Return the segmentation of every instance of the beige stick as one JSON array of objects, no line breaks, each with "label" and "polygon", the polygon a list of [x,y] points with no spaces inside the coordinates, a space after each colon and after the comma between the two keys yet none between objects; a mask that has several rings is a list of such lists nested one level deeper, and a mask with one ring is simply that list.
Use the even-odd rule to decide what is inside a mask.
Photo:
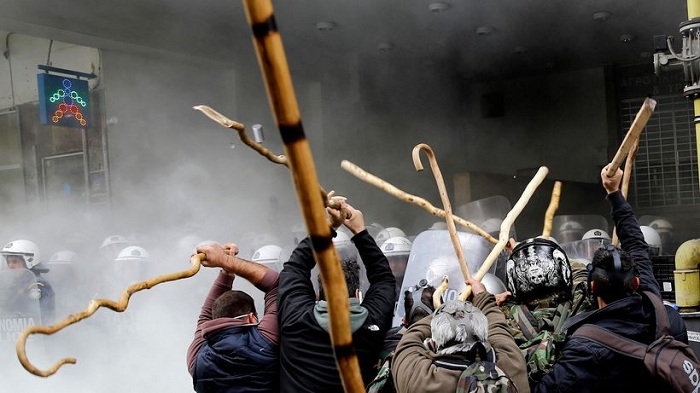
[{"label": "beige stick", "polygon": [[16,350],[19,361],[26,370],[35,375],[43,377],[47,377],[52,375],[57,372],[60,367],[67,363],[74,364],[78,361],[74,358],[64,358],[58,361],[47,370],[40,370],[31,363],[27,357],[26,352],[26,342],[30,334],[36,334],[51,335],[94,314],[101,307],[105,307],[117,312],[122,312],[127,308],[131,294],[145,289],[149,289],[161,283],[171,281],[187,278],[196,274],[199,270],[201,266],[201,260],[205,258],[205,254],[200,253],[193,256],[190,260],[191,268],[187,270],[158,276],[151,279],[133,284],[125,289],[122,293],[118,302],[107,299],[95,299],[90,302],[87,308],[83,311],[69,316],[65,319],[51,326],[42,326],[36,325],[26,328],[19,336],[16,343]]},{"label": "beige stick", "polygon": [[646,98],[636,116],[630,128],[617,151],[607,171],[607,176],[611,178],[623,162],[627,154],[638,139],[654,110],[656,105],[656,101],[650,98]]},{"label": "beige stick", "polygon": [[553,218],[558,208],[561,193],[561,189],[562,183],[559,181],[555,181],[549,206],[545,214],[543,230],[542,237],[546,239],[550,238],[551,234],[552,226],[553,222]]},{"label": "beige stick", "polygon": [[260,144],[250,139],[246,134],[244,125],[233,120],[232,120],[206,105],[199,105],[192,108],[199,111],[224,127],[233,129],[237,131],[242,142],[252,148],[272,162],[289,167],[288,161],[286,155],[276,155],[271,151]]},{"label": "beige stick", "polygon": [[[508,242],[509,238],[510,229],[515,220],[527,204],[537,188],[542,182],[548,174],[548,167],[542,166],[534,176],[513,208],[507,215],[500,227],[499,238],[498,242],[487,257],[477,272],[473,277],[476,280],[481,280],[491,267]],[[465,289],[459,296],[460,300],[466,300],[471,293],[471,286],[468,285]]]},{"label": "beige stick", "polygon": [[[436,207],[426,200],[422,198],[405,192],[382,179],[372,174],[365,171],[350,161],[344,160],[341,163],[341,167],[348,172],[358,178],[386,192],[403,201],[419,206],[434,215],[442,218],[446,218],[446,213],[442,210]],[[453,219],[459,224],[483,237],[492,244],[497,244],[498,240],[474,224],[453,214]]]},{"label": "beige stick", "polygon": [[[210,107],[205,105],[199,105],[192,108],[199,111],[208,117],[224,127],[236,130],[242,142],[272,162],[289,167],[288,160],[285,155],[276,155],[271,151],[260,144],[252,140],[247,136],[244,125],[227,117]],[[321,193],[324,200],[325,200],[326,206],[339,209],[340,201],[346,201],[346,198],[338,196],[328,199],[326,191],[321,186]]]},{"label": "beige stick", "polygon": [[[638,139],[632,147],[627,157],[624,169],[621,190],[622,195],[626,199],[628,194],[629,184],[631,177],[638,148]],[[619,240],[616,233],[615,227],[613,228],[611,243],[618,246]]]},{"label": "beige stick", "polygon": [[445,218],[451,241],[455,250],[462,273],[465,281],[469,279],[470,273],[466,262],[464,256],[459,237],[458,237],[452,212],[451,205],[444,181],[433,150],[429,145],[422,143],[415,146],[412,152],[413,163],[417,171],[422,171],[423,167],[420,158],[420,150],[425,151],[428,157],[432,171],[438,187],[440,196],[442,201],[445,214]]}]

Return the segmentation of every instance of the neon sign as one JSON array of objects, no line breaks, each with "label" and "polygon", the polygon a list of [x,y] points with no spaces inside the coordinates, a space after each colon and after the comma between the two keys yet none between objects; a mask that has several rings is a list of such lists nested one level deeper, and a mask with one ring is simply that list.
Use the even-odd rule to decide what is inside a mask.
[{"label": "neon sign", "polygon": [[83,80],[44,73],[37,74],[38,88],[40,120],[42,124],[69,127],[82,128],[90,126],[89,117],[90,108],[89,103],[89,90],[87,80]]}]

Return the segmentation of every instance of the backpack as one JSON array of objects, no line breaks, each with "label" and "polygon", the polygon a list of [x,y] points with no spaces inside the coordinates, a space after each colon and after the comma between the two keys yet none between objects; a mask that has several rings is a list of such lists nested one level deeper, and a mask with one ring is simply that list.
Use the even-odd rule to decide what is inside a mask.
[{"label": "backpack", "polygon": [[455,393],[513,393],[518,391],[510,378],[494,363],[490,361],[481,361],[470,364],[460,375]]},{"label": "backpack", "polygon": [[391,371],[391,365],[394,354],[393,350],[392,352],[385,356],[381,366],[375,378],[370,382],[366,388],[367,393],[391,393],[396,392]]},{"label": "backpack", "polygon": [[566,336],[563,328],[570,314],[571,302],[567,301],[555,307],[539,308],[531,312],[527,305],[515,305],[511,307],[508,314],[519,332],[514,336],[516,343],[520,349],[526,361],[529,379],[536,383],[552,369]]},{"label": "backpack", "polygon": [[542,299],[531,305],[532,309],[524,304],[512,304],[512,302],[501,307],[512,334],[526,361],[528,372],[528,377],[532,385],[540,381],[543,376],[550,372],[559,356],[567,335],[564,329],[567,320],[571,317],[590,310],[591,306],[590,298],[587,294],[587,275],[586,264],[571,259],[572,277],[573,284],[570,301],[557,296]]},{"label": "backpack", "polygon": [[665,308],[661,300],[657,295],[646,291],[642,293],[654,306],[656,317],[656,339],[650,344],[644,344],[616,334],[596,325],[588,324],[582,326],[574,332],[572,336],[581,336],[595,341],[618,353],[643,361],[647,369],[651,375],[664,381],[677,392],[700,392],[700,362],[692,349],[686,344],[669,335],[669,323]]}]

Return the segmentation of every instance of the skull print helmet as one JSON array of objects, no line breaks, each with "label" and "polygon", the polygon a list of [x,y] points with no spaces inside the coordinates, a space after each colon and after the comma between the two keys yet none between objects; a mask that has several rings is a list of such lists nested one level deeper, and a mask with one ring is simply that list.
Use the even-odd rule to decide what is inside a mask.
[{"label": "skull print helmet", "polygon": [[559,295],[567,299],[571,297],[572,279],[572,270],[567,256],[561,247],[555,242],[542,238],[533,238],[522,241],[516,246],[507,262],[506,270],[508,287],[518,303],[527,303],[555,295]]}]

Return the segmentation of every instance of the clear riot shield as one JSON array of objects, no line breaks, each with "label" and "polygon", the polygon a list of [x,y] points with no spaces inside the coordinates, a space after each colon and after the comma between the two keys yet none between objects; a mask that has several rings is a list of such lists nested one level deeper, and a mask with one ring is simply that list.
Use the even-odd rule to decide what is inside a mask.
[{"label": "clear riot shield", "polygon": [[[497,239],[499,238],[501,225],[503,220],[512,209],[512,206],[506,197],[499,195],[473,201],[456,208],[455,213],[460,217],[474,224]],[[506,259],[505,254],[500,256],[498,261],[494,264],[495,266],[494,274],[505,283],[506,279],[505,266]],[[515,226],[511,226],[509,233],[509,238],[513,238],[517,240],[517,236]],[[459,226],[460,230],[464,230],[471,234],[471,232]]]},{"label": "clear riot shield", "polygon": [[[511,204],[506,197],[498,195],[473,201],[459,206],[455,209],[455,214],[464,219],[473,223],[497,239],[500,231],[500,225],[512,208]],[[510,237],[516,238],[515,229],[511,226]],[[469,230],[466,228],[460,227],[461,230]]]},{"label": "clear riot shield", "polygon": [[[362,295],[368,290],[370,285],[366,275],[366,270],[363,262],[354,244],[338,246],[335,246],[341,261],[348,258],[356,258],[358,264],[360,269],[359,274],[360,288]],[[311,272],[311,279],[314,289],[318,294],[319,286],[319,277],[320,271],[318,265],[315,265]]]},{"label": "clear riot shield", "polygon": [[60,317],[72,314],[79,310],[84,309],[89,303],[95,293],[90,293],[90,288],[86,283],[81,273],[75,265],[71,264],[64,264],[52,263],[48,264],[49,272],[44,275],[50,282],[56,295],[55,299],[56,303],[56,316]]},{"label": "clear riot shield", "polygon": [[602,229],[611,234],[609,223],[606,218],[600,215],[556,215],[553,219],[551,235],[557,243],[561,245],[565,243],[577,241],[581,240],[584,234],[591,229]]},{"label": "clear riot shield", "polygon": [[603,248],[612,242],[610,240],[602,238],[592,238],[590,239],[581,240],[565,243],[560,245],[565,252],[570,261],[577,261],[586,265],[590,263],[596,250]]},{"label": "clear riot shield", "polygon": [[20,333],[29,326],[42,324],[39,303],[39,295],[37,283],[34,273],[27,269],[5,269],[0,271],[0,343],[15,343]]},{"label": "clear riot shield", "polygon": [[[444,275],[449,276],[449,286],[444,295],[445,300],[454,300],[466,286],[448,230],[428,230],[419,234],[415,239],[412,246],[400,292],[392,326],[400,326],[404,313],[404,294],[407,289],[416,285],[423,279],[427,280],[427,284],[436,287],[440,284]],[[463,250],[464,256],[471,274],[476,273],[494,246],[479,235],[463,232],[457,232]],[[494,266],[488,271],[493,273]]]}]

